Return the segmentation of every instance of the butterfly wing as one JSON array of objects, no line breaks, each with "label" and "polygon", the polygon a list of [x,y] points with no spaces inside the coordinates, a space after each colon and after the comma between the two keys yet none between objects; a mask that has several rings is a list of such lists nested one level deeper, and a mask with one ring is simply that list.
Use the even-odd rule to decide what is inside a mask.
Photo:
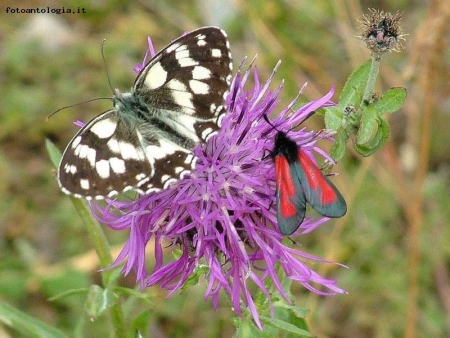
[{"label": "butterfly wing", "polygon": [[94,198],[101,198],[105,196],[109,196],[132,189],[140,189],[154,173],[154,168],[147,158],[138,135],[128,122],[119,118],[115,111],[110,110],[95,118],[78,131],[64,151],[58,171],[58,180],[62,189],[65,193],[72,194],[77,197]]},{"label": "butterfly wing", "polygon": [[296,172],[306,199],[309,204],[318,212],[324,216],[336,218],[337,217],[342,217],[347,212],[347,205],[342,195],[332,182],[325,176],[322,173],[315,163],[308,156],[302,149],[299,149],[298,154],[298,164],[296,167]]},{"label": "butterfly wing", "polygon": [[229,86],[232,63],[226,33],[216,27],[205,27],[187,34],[177,39],[155,55],[137,76],[132,93],[118,94],[114,99],[114,110],[108,111],[93,119],[76,134],[65,150],[58,171],[59,184],[64,192],[79,197],[99,199],[132,189],[144,193],[167,188],[170,184],[189,172],[195,162],[191,150],[200,142],[205,141],[220,128],[220,120],[224,113],[224,98]]},{"label": "butterfly wing", "polygon": [[274,159],[275,163],[276,182],[277,190],[276,194],[277,206],[277,219],[280,231],[283,235],[289,235],[296,231],[302,222],[305,216],[306,206],[306,202],[300,183],[296,175],[295,164],[290,164],[284,155],[276,155]]},{"label": "butterfly wing", "polygon": [[192,139],[197,144],[199,140],[205,141],[220,128],[221,120],[225,112],[224,105],[224,100],[230,84],[232,65],[232,60],[226,33],[221,29],[214,27],[204,27],[186,34],[175,40],[160,52],[145,66],[136,79],[134,86],[135,95],[142,97],[146,104],[161,110],[160,120],[178,133]]}]

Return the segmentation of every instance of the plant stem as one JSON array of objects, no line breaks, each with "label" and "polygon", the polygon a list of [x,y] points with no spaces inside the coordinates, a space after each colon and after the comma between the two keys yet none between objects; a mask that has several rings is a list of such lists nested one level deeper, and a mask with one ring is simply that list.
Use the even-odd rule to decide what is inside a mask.
[{"label": "plant stem", "polygon": [[[112,264],[113,260],[110,251],[109,244],[103,231],[100,225],[91,213],[90,209],[85,201],[77,198],[71,197],[72,202],[80,215],[85,225],[98,257],[102,268],[107,268]],[[109,310],[116,337],[119,338],[125,338],[127,337],[123,311],[122,306],[118,300]],[[104,287],[111,289],[116,285],[119,275],[115,269],[107,269],[102,272],[102,280]]]},{"label": "plant stem", "polygon": [[362,99],[361,106],[371,101],[372,95],[374,90],[376,79],[378,75],[381,60],[380,56],[375,54],[376,53],[372,53],[371,60],[371,65],[368,79],[364,94]]}]

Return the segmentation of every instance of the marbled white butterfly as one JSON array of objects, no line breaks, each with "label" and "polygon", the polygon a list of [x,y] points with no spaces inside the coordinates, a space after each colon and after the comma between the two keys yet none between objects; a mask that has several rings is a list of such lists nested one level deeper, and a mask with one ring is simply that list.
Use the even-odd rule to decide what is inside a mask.
[{"label": "marbled white butterfly", "polygon": [[63,192],[78,197],[102,199],[131,189],[143,193],[164,189],[187,173],[194,166],[195,160],[191,150],[199,143],[204,142],[218,130],[225,112],[224,99],[230,84],[232,63],[228,40],[224,31],[215,27],[205,27],[193,31],[175,40],[153,57],[138,74],[130,93],[116,93],[112,99],[114,107],[91,120],[76,134],[65,149],[58,170],[58,181]]}]

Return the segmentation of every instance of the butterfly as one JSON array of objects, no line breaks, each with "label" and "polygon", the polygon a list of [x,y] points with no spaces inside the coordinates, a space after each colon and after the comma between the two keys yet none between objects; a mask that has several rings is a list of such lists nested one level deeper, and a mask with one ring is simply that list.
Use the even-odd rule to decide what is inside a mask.
[{"label": "butterfly", "polygon": [[278,131],[275,137],[275,142],[274,149],[270,152],[275,164],[276,187],[277,219],[280,231],[284,235],[289,235],[295,232],[303,221],[306,211],[306,201],[318,212],[324,216],[333,218],[342,217],[347,212],[347,205],[342,195],[332,182],[325,176],[307,154],[291,139],[284,132]]},{"label": "butterfly", "polygon": [[173,41],[153,57],[138,74],[131,91],[127,93],[116,92],[113,98],[113,109],[104,112],[91,120],[78,131],[67,146],[60,161],[57,177],[60,187],[64,193],[88,199],[100,199],[131,190],[143,193],[164,189],[190,172],[195,165],[195,159],[191,151],[197,144],[205,142],[219,130],[225,111],[224,101],[229,89],[232,69],[232,59],[226,32],[216,27],[203,27],[186,34]]}]

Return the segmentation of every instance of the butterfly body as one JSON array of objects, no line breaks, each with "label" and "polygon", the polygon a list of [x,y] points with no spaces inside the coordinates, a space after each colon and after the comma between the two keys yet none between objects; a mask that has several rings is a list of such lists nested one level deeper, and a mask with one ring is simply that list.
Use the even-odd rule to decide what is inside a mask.
[{"label": "butterfly body", "polygon": [[133,190],[143,193],[164,189],[188,173],[196,163],[191,150],[198,144],[207,141],[219,128],[225,111],[224,102],[231,76],[232,62],[228,43],[225,32],[215,27],[204,27],[189,33],[175,40],[157,54],[145,65],[136,78],[131,92],[127,93],[116,92],[113,98],[113,108],[99,115],[86,124],[74,137],[64,151],[58,170],[58,181],[63,192],[88,199],[110,197],[122,192]]},{"label": "butterfly body", "polygon": [[346,203],[342,195],[334,185],[320,170],[307,154],[307,153],[283,132],[277,132],[275,139],[275,143],[274,148],[271,154],[275,164],[276,182],[277,190],[276,194],[277,206],[277,219],[280,231],[284,235],[289,235],[296,231],[304,219],[306,212],[306,204],[308,203],[318,212],[324,216],[329,217],[342,217],[346,212],[347,208]]}]

